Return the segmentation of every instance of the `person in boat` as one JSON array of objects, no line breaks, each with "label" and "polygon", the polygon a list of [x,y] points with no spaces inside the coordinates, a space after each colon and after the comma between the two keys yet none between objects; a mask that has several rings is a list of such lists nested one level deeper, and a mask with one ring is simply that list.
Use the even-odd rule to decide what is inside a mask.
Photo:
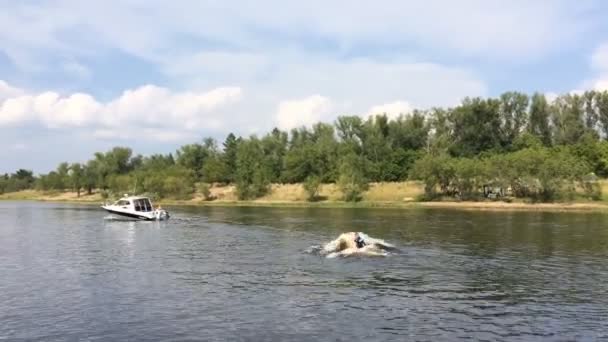
[{"label": "person in boat", "polygon": [[358,249],[365,247],[366,243],[363,239],[359,234],[358,232],[357,234],[356,232],[354,241]]}]

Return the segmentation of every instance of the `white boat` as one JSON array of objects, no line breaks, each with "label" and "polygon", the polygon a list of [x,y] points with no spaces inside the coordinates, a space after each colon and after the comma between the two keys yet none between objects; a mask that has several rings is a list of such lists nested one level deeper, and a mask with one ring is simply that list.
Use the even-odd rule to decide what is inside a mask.
[{"label": "white boat", "polygon": [[112,204],[105,204],[101,207],[112,214],[138,220],[165,220],[170,217],[169,213],[159,207],[155,209],[152,204],[149,198],[138,196],[131,196],[125,195],[125,196]]}]

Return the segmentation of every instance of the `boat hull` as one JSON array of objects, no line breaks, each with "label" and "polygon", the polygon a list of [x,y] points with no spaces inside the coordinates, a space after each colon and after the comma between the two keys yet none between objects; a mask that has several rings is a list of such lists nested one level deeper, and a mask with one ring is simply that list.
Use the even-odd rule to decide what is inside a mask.
[{"label": "boat hull", "polygon": [[143,215],[141,214],[112,209],[113,208],[102,207],[103,209],[111,214],[117,215],[122,217],[129,218],[134,220],[147,221],[159,221],[168,220],[170,216],[168,212],[163,211],[161,215],[157,216],[156,213],[152,212],[151,211],[150,216]]},{"label": "boat hull", "polygon": [[112,214],[120,216],[137,220],[153,221],[156,220],[156,217],[148,217],[143,215],[132,213],[119,211],[107,208],[103,208],[103,209]]}]

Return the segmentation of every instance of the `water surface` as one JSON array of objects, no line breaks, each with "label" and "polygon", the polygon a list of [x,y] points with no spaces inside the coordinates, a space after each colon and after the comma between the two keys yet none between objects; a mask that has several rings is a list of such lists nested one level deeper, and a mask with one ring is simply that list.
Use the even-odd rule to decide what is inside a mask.
[{"label": "water surface", "polygon": [[[315,341],[381,340],[453,341],[459,339],[498,341],[595,340],[608,339],[608,215],[599,213],[481,212],[432,209],[350,209],[172,208],[173,218],[167,222],[121,222],[104,220],[106,214],[93,206],[23,202],[0,202],[0,340],[56,341],[75,340],[265,341],[276,340]],[[396,245],[400,251],[384,258],[323,258],[306,252],[310,246],[326,243],[345,231],[361,231]]]}]

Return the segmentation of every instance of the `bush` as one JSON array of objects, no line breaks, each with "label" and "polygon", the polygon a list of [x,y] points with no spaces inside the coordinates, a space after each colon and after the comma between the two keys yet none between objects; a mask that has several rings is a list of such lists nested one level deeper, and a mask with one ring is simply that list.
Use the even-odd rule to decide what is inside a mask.
[{"label": "bush", "polygon": [[468,200],[479,199],[481,196],[480,190],[486,181],[485,172],[483,165],[483,161],[472,159],[460,158],[453,161],[454,177],[453,185],[455,193],[463,200]]},{"label": "bush", "polygon": [[446,155],[427,155],[416,161],[413,167],[411,175],[411,179],[421,180],[425,185],[425,193],[427,198],[436,198],[438,197],[436,193],[438,187],[441,194],[450,195],[454,192],[451,188],[455,178],[455,172],[453,164],[453,159]]},{"label": "bush", "polygon": [[206,183],[200,183],[198,186],[198,190],[201,195],[202,195],[204,200],[206,201],[210,201],[214,199],[214,198],[211,193],[210,188],[211,188],[210,184]]},{"label": "bush", "polygon": [[596,200],[601,198],[601,190],[599,184],[591,182],[583,183],[584,176],[590,172],[591,168],[589,164],[566,149],[554,148],[535,147],[523,149],[509,154],[488,154],[483,157],[471,158],[452,158],[446,155],[428,155],[419,160],[415,164],[412,175],[416,179],[422,180],[425,185],[425,200],[435,199],[444,196],[451,196],[463,199],[477,199],[482,198],[482,191],[484,184],[494,184],[504,189],[510,187],[515,197],[526,198],[534,202],[569,201],[575,198],[575,184],[580,183],[587,196]]},{"label": "bush", "polygon": [[602,190],[600,184],[597,182],[583,182],[583,189],[585,193],[586,196],[590,199],[594,201],[598,201],[602,200]]},{"label": "bush", "polygon": [[314,201],[317,199],[319,191],[321,184],[320,178],[316,176],[313,176],[315,175],[307,177],[307,178],[303,185],[304,189],[307,193],[308,197],[307,196],[308,201]]},{"label": "bush", "polygon": [[163,195],[167,197],[171,197],[175,199],[182,200],[186,200],[191,199],[194,191],[193,181],[183,178],[183,177],[171,175],[171,176],[166,177],[163,183]]},{"label": "bush", "polygon": [[107,190],[103,190],[103,189],[99,191],[100,195],[101,195],[102,199],[107,200],[110,196],[110,192]]},{"label": "bush", "polygon": [[338,180],[338,186],[343,196],[343,201],[353,202],[361,200],[362,193],[368,189],[368,183],[363,174],[364,166],[365,164],[361,157],[351,154],[343,159],[340,169],[340,174]]},{"label": "bush", "polygon": [[194,192],[194,181],[193,172],[180,166],[174,166],[162,171],[148,171],[138,176],[142,179],[141,189],[137,189],[147,193],[152,193],[157,195],[159,199],[170,197],[176,199],[191,199]]},{"label": "bush", "polygon": [[592,173],[583,178],[581,182],[581,186],[584,191],[586,197],[594,201],[598,201],[602,199],[602,190],[597,177]]},{"label": "bush", "polygon": [[250,179],[244,178],[238,178],[236,185],[237,195],[240,200],[249,200],[257,198],[266,195],[270,190],[270,182],[268,178],[268,174],[265,173],[265,170],[258,169],[253,171],[253,175]]},{"label": "bush", "polygon": [[343,200],[349,202],[354,202],[362,200],[362,194],[367,188],[367,184],[360,183],[345,175],[341,175],[338,181],[338,186],[343,196]]},{"label": "bush", "polygon": [[116,175],[109,177],[108,183],[110,191],[116,194],[132,193],[136,191],[134,188],[134,181],[131,176],[127,175]]}]

